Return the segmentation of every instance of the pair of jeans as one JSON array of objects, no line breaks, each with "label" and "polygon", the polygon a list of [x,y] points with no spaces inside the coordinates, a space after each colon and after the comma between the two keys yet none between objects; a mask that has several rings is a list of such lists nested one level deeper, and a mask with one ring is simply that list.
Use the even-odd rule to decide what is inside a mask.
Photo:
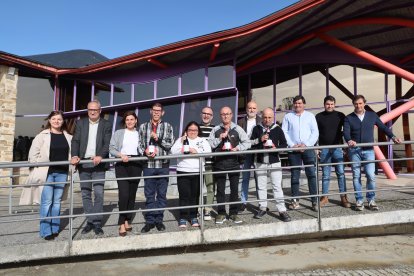
[{"label": "pair of jeans", "polygon": [[[61,200],[64,190],[65,184],[48,184],[44,186],[41,196],[40,211],[40,217],[43,218],[58,216],[60,215],[61,204]],[[40,220],[40,237],[44,238],[44,237],[59,233],[60,223],[60,218],[55,218],[53,219],[44,219]],[[46,182],[50,183],[57,182],[66,182],[68,174],[66,173],[52,173],[47,176]]]},{"label": "pair of jeans", "polygon": [[[87,180],[80,183],[82,199],[83,206],[85,214],[89,214],[102,213],[103,211],[104,192],[105,176],[105,170],[101,168],[95,167],[85,168],[81,167],[83,168],[79,168],[79,177],[81,181]],[[101,227],[103,215],[94,215],[86,217],[88,223],[96,226]],[[94,200],[92,200],[92,189],[94,193]]]},{"label": "pair of jeans", "polygon": [[[298,166],[307,165],[313,165],[310,167],[305,167],[305,173],[307,177],[308,183],[308,187],[310,195],[316,195],[317,193],[316,177],[315,160],[315,154],[314,150],[305,150],[304,152],[296,151],[288,153],[288,159],[291,166]],[[300,167],[296,168],[291,168],[291,191],[293,198],[300,195],[299,189],[301,168]],[[311,198],[312,203],[315,203],[317,200],[316,196]]]},{"label": "pair of jeans", "polygon": [[[333,149],[322,149],[320,153],[320,164],[327,163],[343,163],[344,160],[342,148],[335,148]],[[329,193],[330,180],[331,172],[331,165],[322,167],[322,193],[325,194]],[[346,185],[344,173],[344,164],[335,165],[335,172],[337,176],[339,192],[346,192]]]},{"label": "pair of jeans", "polygon": [[[199,204],[200,194],[200,176],[196,175],[190,176],[185,176],[191,172],[186,173],[186,172],[177,171],[177,183],[179,195],[179,206],[190,206]],[[180,209],[180,219],[190,220],[197,217],[197,212],[198,208]]]},{"label": "pair of jeans", "polygon": [[[286,207],[283,199],[284,195],[282,188],[282,178],[281,161],[276,163],[269,164],[261,163],[256,163],[256,168],[264,170],[257,171],[258,187],[257,191],[258,195],[258,199],[263,200],[267,200],[267,184],[268,182],[267,179],[269,173],[270,175],[273,192],[273,195],[275,199],[277,208],[279,212],[286,212]],[[268,201],[259,201],[259,209],[266,211],[268,205]],[[268,171],[264,169],[270,169],[272,168],[279,168],[278,170],[274,170]]]},{"label": "pair of jeans", "polygon": [[[118,183],[119,211],[134,210],[137,190],[140,179],[133,179],[129,180],[118,180],[117,183]],[[131,161],[127,162],[118,162],[115,166],[115,172],[117,178],[133,177],[140,177],[142,173],[142,166],[138,162]],[[124,213],[119,215],[118,225],[124,224],[126,220],[131,224],[134,213]]]},{"label": "pair of jeans", "polygon": [[[238,194],[238,190],[240,173],[238,171],[234,173],[226,173],[214,174],[214,178],[217,185],[217,203],[225,203],[226,195],[225,193],[226,179],[227,174],[229,179],[230,185],[230,202],[235,202],[239,201]],[[237,215],[239,208],[239,204],[231,204],[229,207],[229,215]],[[217,207],[218,214],[225,215],[226,211],[225,205],[221,205]],[[219,169],[215,168],[214,171],[220,171]]]},{"label": "pair of jeans", "polygon": [[[242,174],[241,196],[241,198],[242,203],[245,203],[248,199],[248,195],[250,178],[251,172],[249,171],[244,171]],[[246,154],[245,159],[243,165],[243,169],[251,169],[252,165],[254,165],[254,154]],[[257,184],[258,182],[256,172],[253,172],[256,185],[256,192],[257,190]]]},{"label": "pair of jeans", "polygon": [[[161,208],[167,207],[167,197],[166,197],[168,185],[168,177],[162,177],[158,178],[149,178],[144,180],[144,193],[146,200],[146,209]],[[144,214],[145,219],[147,224],[155,224],[163,222],[164,213],[163,209],[158,211],[146,211]],[[158,176],[163,175],[167,176],[169,173],[169,168],[144,168],[143,176]]]},{"label": "pair of jeans", "polygon": [[[361,176],[361,165],[360,161],[371,161],[375,160],[375,154],[373,148],[368,148],[354,147],[349,149],[350,160],[353,162],[357,162],[352,164],[353,179],[353,183],[355,194],[356,201],[363,201],[362,189]],[[376,188],[375,175],[375,163],[363,163],[362,165],[364,169],[367,180],[367,190],[373,190]],[[375,192],[367,192],[366,195],[367,200],[370,201],[375,199]]]},{"label": "pair of jeans", "polygon": [[[215,191],[215,185],[212,174],[205,174],[204,176],[204,180],[206,188],[206,194],[207,192],[205,204],[212,204],[214,203]],[[212,172],[212,166],[206,164],[205,167],[205,172]],[[211,211],[212,209],[212,207],[206,207],[205,210],[207,211]]]}]

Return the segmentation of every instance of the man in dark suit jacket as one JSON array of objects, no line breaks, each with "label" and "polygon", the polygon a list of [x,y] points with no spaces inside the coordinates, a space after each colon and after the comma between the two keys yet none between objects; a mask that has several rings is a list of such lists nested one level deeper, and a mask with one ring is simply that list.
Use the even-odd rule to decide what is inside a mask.
[{"label": "man in dark suit jacket", "polygon": [[[109,163],[101,163],[102,158],[108,158],[109,152],[109,147],[112,131],[112,125],[107,120],[100,118],[101,108],[99,101],[92,101],[88,103],[88,117],[77,121],[71,145],[71,165],[78,165],[81,159],[92,160],[92,163],[82,164],[78,166],[80,180],[91,180],[80,184],[81,188],[83,207],[86,214],[97,213],[103,212],[104,181],[93,181],[100,179],[105,179],[105,172],[109,167]],[[101,215],[87,216],[87,224],[82,231],[82,235],[94,230],[96,235],[104,235],[101,223],[102,219]],[[94,203],[92,200],[92,187],[94,191]]]},{"label": "man in dark suit jacket", "polygon": [[[254,127],[261,124],[261,118],[257,114],[257,103],[253,101],[247,102],[246,114],[247,115],[239,119],[237,123],[247,134],[249,139],[250,139],[251,134]],[[241,211],[244,211],[246,208],[246,202],[248,199],[248,195],[250,176],[250,171],[246,171],[242,173],[241,199],[242,203],[241,207]],[[254,164],[254,154],[246,154],[245,159],[243,165],[243,169],[250,169]],[[257,177],[255,172],[254,175],[256,186],[257,191]]]}]

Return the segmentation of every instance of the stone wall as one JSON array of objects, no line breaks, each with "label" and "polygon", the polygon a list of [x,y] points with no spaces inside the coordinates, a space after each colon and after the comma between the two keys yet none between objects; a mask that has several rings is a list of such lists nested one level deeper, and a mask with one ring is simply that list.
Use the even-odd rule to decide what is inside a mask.
[{"label": "stone wall", "polygon": [[[16,102],[17,96],[17,83],[18,79],[17,70],[16,68],[14,74],[10,74],[14,72],[9,72],[9,66],[0,65],[0,162],[11,162],[13,159],[13,145],[15,129]],[[9,179],[0,178],[0,184],[9,184]],[[0,170],[0,175],[7,175],[11,172],[3,170]]]}]

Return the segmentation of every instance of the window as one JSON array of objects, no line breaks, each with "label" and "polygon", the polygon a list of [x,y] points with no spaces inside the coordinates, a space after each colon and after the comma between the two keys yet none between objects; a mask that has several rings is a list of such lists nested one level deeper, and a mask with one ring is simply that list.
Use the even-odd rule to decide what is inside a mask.
[{"label": "window", "polygon": [[215,90],[219,89],[224,88],[234,87],[233,80],[233,66],[227,65],[226,66],[210,67],[208,69],[208,90]]},{"label": "window", "polygon": [[176,75],[175,77],[167,78],[168,79],[159,80],[157,83],[157,98],[162,98],[167,97],[174,96],[178,95],[178,78]]},{"label": "window", "polygon": [[197,70],[187,73],[183,74],[182,77],[181,86],[182,94],[187,94],[191,93],[204,91],[205,89],[204,85],[205,81],[205,68]]},{"label": "window", "polygon": [[188,122],[193,121],[200,123],[201,121],[200,115],[202,110],[206,105],[207,107],[207,99],[203,99],[205,100],[197,100],[189,101],[185,102],[184,115],[183,124],[183,128],[181,129],[184,129]]},{"label": "window", "polygon": [[[110,105],[111,93],[111,85],[110,83],[96,82],[94,85],[94,90],[95,94],[94,95],[94,99],[96,99],[100,102],[102,107],[104,106],[108,106]],[[88,101],[89,102],[90,98]]]},{"label": "window", "polygon": [[154,84],[152,81],[151,83],[137,84],[135,84],[134,89],[134,101],[138,102],[140,101],[149,100],[154,98]]},{"label": "window", "polygon": [[270,70],[264,71],[257,73],[251,75],[251,83],[252,99],[257,103],[258,107],[258,112],[261,112],[264,108],[269,107],[273,107],[273,102],[274,94],[273,87],[274,73],[274,69]]},{"label": "window", "polygon": [[213,109],[214,115],[212,123],[215,125],[217,125],[221,123],[220,114],[220,109],[225,106],[229,106],[232,110],[233,116],[232,120],[233,122],[237,122],[236,111],[235,113],[236,94],[229,96],[220,96],[212,97],[211,100],[211,108]]},{"label": "window", "polygon": [[132,102],[131,101],[132,86],[131,84],[123,83],[116,83],[114,84],[113,103],[114,105],[128,103]]}]

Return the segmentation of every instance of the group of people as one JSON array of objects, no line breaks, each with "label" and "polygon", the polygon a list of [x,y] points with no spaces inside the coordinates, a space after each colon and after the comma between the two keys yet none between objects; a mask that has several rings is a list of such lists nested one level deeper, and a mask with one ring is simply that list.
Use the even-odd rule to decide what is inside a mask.
[{"label": "group of people", "polygon": [[[162,119],[165,111],[160,103],[153,104],[150,110],[151,120],[138,126],[138,118],[134,111],[123,112],[122,127],[112,135],[112,124],[100,117],[101,107],[98,101],[90,101],[87,107],[88,117],[77,120],[73,137],[68,134],[62,111],[52,111],[48,117],[45,129],[36,136],[29,153],[29,162],[69,161],[79,172],[82,201],[87,222],[81,233],[86,234],[93,230],[96,235],[103,235],[102,216],[97,214],[103,212],[105,174],[110,162],[100,162],[110,155],[121,160],[115,164],[115,174],[118,179],[119,211],[119,236],[126,236],[132,229],[133,210],[140,176],[144,177],[145,209],[161,209],[167,207],[167,191],[169,179],[169,159],[156,157],[179,154],[177,166],[177,183],[180,209],[178,223],[179,228],[199,227],[198,208],[191,207],[199,204],[200,194],[200,171],[205,172],[206,200],[203,216],[206,221],[212,220],[214,197],[218,205],[214,223],[223,224],[227,219],[237,224],[242,222],[238,213],[245,210],[248,199],[250,171],[243,171],[241,190],[241,206],[239,202],[239,189],[240,165],[246,170],[255,167],[256,190],[259,201],[259,208],[254,217],[260,219],[268,212],[267,185],[269,176],[280,219],[285,222],[291,221],[283,198],[281,161],[278,152],[270,151],[250,155],[248,149],[292,148],[288,152],[288,158],[291,169],[291,194],[293,198],[288,206],[289,210],[299,208],[299,181],[302,162],[305,168],[313,210],[317,210],[317,190],[315,160],[317,153],[322,163],[343,162],[343,148],[324,149],[318,153],[308,147],[316,145],[340,145],[345,140],[349,147],[349,156],[351,160],[356,201],[355,210],[362,211],[364,207],[361,180],[361,161],[374,160],[373,147],[359,147],[358,144],[374,142],[374,124],[396,143],[401,141],[381,122],[376,113],[365,110],[365,98],[358,94],[353,100],[355,111],[347,116],[335,110],[335,97],[327,96],[324,100],[325,111],[315,115],[305,110],[306,102],[304,96],[296,96],[293,101],[293,112],[286,114],[281,127],[275,122],[273,108],[266,108],[258,115],[257,105],[253,100],[247,104],[247,115],[234,124],[232,108],[225,106],[220,109],[220,125],[212,125],[213,109],[205,106],[201,111],[201,124],[191,120],[185,127],[182,136],[175,140],[172,125]],[[26,183],[49,183],[37,187],[42,198],[24,188],[20,203],[40,202],[40,237],[51,241],[59,234],[60,220],[55,217],[60,215],[60,203],[67,189],[68,165],[55,165],[48,167],[33,167]],[[144,211],[145,225],[140,231],[145,234],[155,228],[159,231],[165,231],[164,210]],[[347,208],[351,206],[347,198],[343,164],[337,164],[335,170],[341,195],[341,205]],[[368,190],[375,189],[374,163],[364,163]],[[331,166],[323,166],[322,189],[323,194],[328,194]],[[202,162],[190,154],[217,152],[232,152],[243,150],[243,154],[226,154],[203,158]],[[368,207],[374,210],[379,210],[375,200],[375,192],[367,192]],[[230,184],[229,211],[227,216],[225,187],[227,176]],[[147,157],[145,162],[129,160],[139,156]],[[320,201],[322,207],[330,200],[324,195]]]}]

